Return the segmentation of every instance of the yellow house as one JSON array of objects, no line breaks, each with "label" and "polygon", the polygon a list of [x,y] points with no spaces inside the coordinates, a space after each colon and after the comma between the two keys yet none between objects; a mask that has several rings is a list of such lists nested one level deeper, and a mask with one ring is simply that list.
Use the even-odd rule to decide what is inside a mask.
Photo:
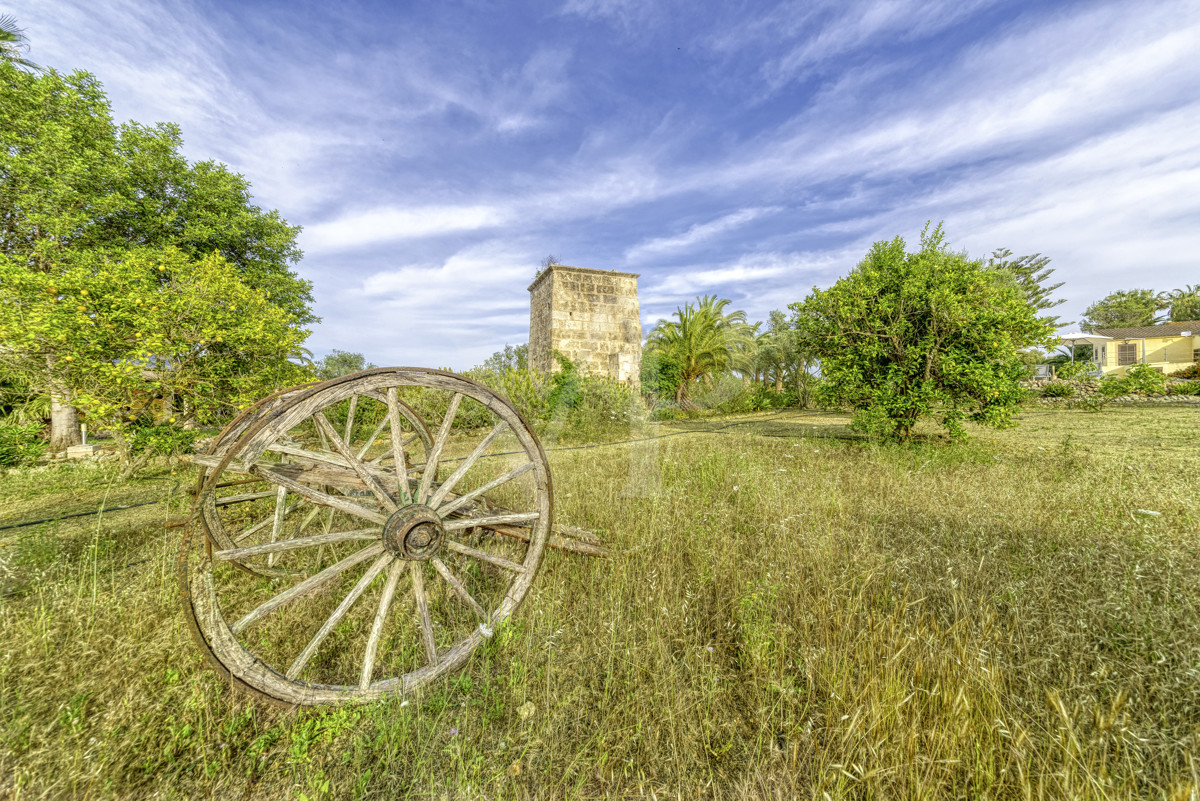
[{"label": "yellow house", "polygon": [[1182,321],[1142,327],[1102,329],[1096,330],[1095,334],[1110,338],[1105,342],[1094,346],[1097,351],[1097,361],[1103,375],[1123,375],[1128,367],[1138,364],[1146,364],[1159,371],[1168,374],[1200,361],[1200,321]]}]

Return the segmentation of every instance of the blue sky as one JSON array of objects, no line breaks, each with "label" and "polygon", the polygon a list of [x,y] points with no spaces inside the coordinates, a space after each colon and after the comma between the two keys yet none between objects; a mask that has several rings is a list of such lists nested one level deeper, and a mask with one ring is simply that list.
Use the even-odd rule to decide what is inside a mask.
[{"label": "blue sky", "polygon": [[63,70],[87,69],[104,82],[117,118],[181,123],[189,158],[222,160],[252,181],[257,202],[303,227],[299,273],[314,282],[320,323],[308,343],[319,355],[335,348],[358,351],[377,363],[467,368],[528,334],[528,286],[542,257],[552,253],[569,265],[638,272],[645,326],[699,294],[716,293],[757,320],[847,273],[876,239],[917,238],[926,220],[944,220],[951,245],[980,257],[999,247],[1051,257],[1068,321],[1108,291],[1138,287],[1165,290],[1200,281],[1200,2],[989,2],[985,0],[816,0],[794,3],[561,0],[546,3],[236,2],[157,0],[20,0],[3,4],[27,31],[31,60]]}]

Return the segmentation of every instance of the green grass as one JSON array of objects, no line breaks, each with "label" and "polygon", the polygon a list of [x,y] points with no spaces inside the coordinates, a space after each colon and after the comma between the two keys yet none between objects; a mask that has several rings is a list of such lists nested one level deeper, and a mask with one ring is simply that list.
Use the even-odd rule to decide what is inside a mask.
[{"label": "green grass", "polygon": [[152,480],[118,484],[106,470],[75,466],[9,473],[0,479],[0,519],[22,521],[83,508],[170,497],[168,503],[0,532],[0,798],[196,797],[293,798],[906,797],[1195,799],[1200,787],[1200,504],[1196,478],[1200,414],[1192,408],[1140,407],[1085,413],[1028,409],[1014,431],[973,430],[975,441],[957,446],[931,436],[900,448],[872,446],[851,435],[837,414],[792,412],[675,424],[657,430],[685,433],[648,443],[552,452],[558,522],[596,530],[620,553],[607,561],[550,551],[525,605],[463,672],[413,698],[346,709],[282,711],[230,691],[202,662],[183,625],[173,573],[178,531],[161,527],[186,498],[165,469]]}]

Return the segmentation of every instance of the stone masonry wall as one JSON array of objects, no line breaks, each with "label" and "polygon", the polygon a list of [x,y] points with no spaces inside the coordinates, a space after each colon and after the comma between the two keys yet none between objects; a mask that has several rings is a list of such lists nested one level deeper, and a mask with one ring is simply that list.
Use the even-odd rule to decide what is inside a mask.
[{"label": "stone masonry wall", "polygon": [[529,350],[531,365],[536,369],[549,372],[559,369],[551,351],[556,350],[578,365],[583,372],[637,385],[639,381],[642,337],[637,290],[637,274],[554,265],[550,265],[530,286],[530,329]]}]

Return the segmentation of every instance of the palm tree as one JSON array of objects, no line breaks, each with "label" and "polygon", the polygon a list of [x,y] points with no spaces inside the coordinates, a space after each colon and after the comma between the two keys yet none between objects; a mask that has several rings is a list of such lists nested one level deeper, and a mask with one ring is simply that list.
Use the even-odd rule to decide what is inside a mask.
[{"label": "palm tree", "polygon": [[1170,307],[1170,314],[1169,319],[1173,322],[1182,322],[1200,319],[1200,284],[1196,285],[1187,285],[1181,289],[1177,289],[1169,293],[1164,293]]},{"label": "palm tree", "polygon": [[706,295],[697,299],[696,304],[688,303],[676,309],[675,320],[661,320],[650,333],[647,350],[668,353],[677,357],[681,365],[681,380],[676,392],[676,402],[683,408],[691,405],[689,398],[691,387],[701,382],[711,386],[714,376],[736,369],[745,371],[753,369],[754,327],[748,325],[743,311],[724,312],[729,300]]},{"label": "palm tree", "polygon": [[28,51],[29,47],[27,38],[23,29],[19,27],[15,18],[10,15],[0,15],[0,58],[15,65],[38,71],[42,70],[38,65],[24,58],[23,54]]}]

